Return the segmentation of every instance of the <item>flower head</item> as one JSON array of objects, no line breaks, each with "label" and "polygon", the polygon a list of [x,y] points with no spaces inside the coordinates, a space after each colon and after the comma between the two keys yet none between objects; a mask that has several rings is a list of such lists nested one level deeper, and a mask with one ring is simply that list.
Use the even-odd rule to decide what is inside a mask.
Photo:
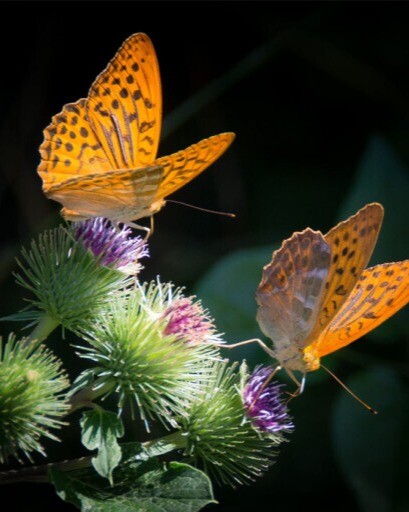
[{"label": "flower head", "polygon": [[143,301],[147,307],[162,325],[164,335],[183,340],[186,344],[191,346],[203,344],[218,346],[223,343],[220,333],[217,332],[214,322],[209,313],[194,296],[186,297],[183,293],[183,288],[176,287],[171,283],[165,283],[163,284],[158,281],[143,285],[139,288],[143,296]]},{"label": "flower head", "polygon": [[111,299],[114,294],[119,293],[132,281],[132,277],[114,268],[100,265],[83,244],[75,241],[73,231],[60,226],[39,236],[38,241],[32,241],[30,250],[22,249],[22,260],[18,262],[21,270],[16,276],[17,282],[33,294],[34,298],[28,299],[31,304],[30,319],[38,321],[45,316],[70,329],[75,329],[83,322],[99,313]]},{"label": "flower head", "polygon": [[61,368],[61,364],[52,354],[49,350],[35,342],[29,342],[24,338],[18,341],[11,335],[5,345],[0,338],[0,463],[5,462],[10,455],[19,458],[19,452],[23,452],[31,461],[30,453],[34,451],[43,452],[40,440],[41,436],[57,439],[50,431],[50,429],[60,428],[62,424],[61,418],[69,408],[68,400],[62,392],[70,384]]},{"label": "flower head", "polygon": [[274,369],[271,367],[266,367],[258,366],[249,378],[243,390],[243,399],[247,412],[247,416],[251,419],[253,423],[260,431],[274,434],[285,431],[291,431],[294,427],[288,414],[288,410],[282,398],[280,388],[282,387],[278,382],[268,381]]},{"label": "flower head", "polygon": [[225,483],[233,485],[249,483],[261,475],[269,468],[277,454],[276,448],[283,440],[282,436],[272,435],[264,435],[254,428],[252,424],[246,417],[246,413],[239,389],[239,375],[236,370],[236,365],[228,366],[226,361],[218,361],[213,366],[213,378],[202,383],[203,390],[202,394],[197,394],[189,404],[179,423],[187,444],[186,453],[199,466],[220,483]]},{"label": "flower head", "polygon": [[165,330],[164,331],[165,335],[174,335],[180,338],[184,338],[188,344],[194,345],[206,342],[217,332],[212,321],[208,314],[203,308],[199,302],[193,302],[193,298],[189,297],[181,297],[173,300],[166,309],[163,316],[166,322]]},{"label": "flower head", "polygon": [[90,250],[103,266],[107,266],[132,274],[138,273],[142,267],[139,262],[140,259],[149,255],[147,245],[139,235],[135,238],[131,237],[131,229],[125,226],[121,229],[116,228],[110,224],[109,220],[100,217],[73,224],[77,240],[81,241],[87,250]]},{"label": "flower head", "polygon": [[120,411],[126,402],[137,406],[141,417],[146,422],[155,417],[160,419],[166,424],[174,424],[173,414],[179,414],[184,403],[190,400],[201,391],[201,380],[206,380],[210,371],[209,366],[214,360],[219,358],[218,349],[209,343],[197,344],[189,344],[176,333],[166,333],[167,321],[163,318],[167,306],[159,299],[168,292],[169,285],[148,285],[137,285],[121,295],[116,296],[105,309],[103,314],[95,317],[81,330],[83,339],[89,343],[90,347],[81,347],[81,355],[93,361],[97,365],[88,372],[95,382],[95,388],[105,390],[104,395],[117,393]]}]

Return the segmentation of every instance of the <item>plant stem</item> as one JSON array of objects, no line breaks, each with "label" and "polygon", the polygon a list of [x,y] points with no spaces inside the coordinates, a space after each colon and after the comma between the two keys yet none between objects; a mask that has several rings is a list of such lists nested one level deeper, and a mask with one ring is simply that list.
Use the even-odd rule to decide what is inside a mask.
[{"label": "plant stem", "polygon": [[106,394],[112,387],[112,385],[108,386],[102,386],[95,390],[95,385],[98,383],[94,383],[92,387],[87,387],[82,389],[73,395],[70,399],[70,408],[67,412],[67,416],[68,415],[79,409],[86,407],[94,407],[93,401],[100,396]]},{"label": "plant stem", "polygon": [[[12,470],[0,472],[0,485],[4,485],[12,483],[29,482],[45,483],[49,482],[48,471],[52,469],[65,472],[92,467],[91,456],[81,458],[34,466],[17,470]],[[178,431],[160,438],[140,444],[141,448],[141,452],[133,457],[134,460],[144,460],[186,447],[186,437],[179,431]],[[124,446],[134,444],[127,442]]]},{"label": "plant stem", "polygon": [[143,453],[150,457],[162,455],[171,451],[186,448],[187,443],[187,439],[180,430],[175,432],[154,440],[146,442],[142,444],[143,449]]},{"label": "plant stem", "polygon": [[32,341],[37,340],[42,341],[47,338],[52,331],[57,328],[60,322],[48,316],[43,316],[32,332],[28,337],[28,341]]}]

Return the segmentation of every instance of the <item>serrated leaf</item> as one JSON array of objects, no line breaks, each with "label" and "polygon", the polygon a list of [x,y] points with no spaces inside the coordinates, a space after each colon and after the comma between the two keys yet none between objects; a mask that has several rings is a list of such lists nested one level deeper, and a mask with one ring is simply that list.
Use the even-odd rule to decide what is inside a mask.
[{"label": "serrated leaf", "polygon": [[161,464],[155,458],[145,462],[134,462],[130,464],[122,464],[117,468],[114,486],[109,486],[108,481],[99,477],[91,468],[63,473],[52,469],[50,476],[59,496],[63,499],[75,505],[83,512],[196,512],[214,500],[210,481],[206,475],[200,471],[185,464],[173,462],[167,467]]},{"label": "serrated leaf", "polygon": [[96,471],[103,477],[108,478],[112,485],[112,472],[118,465],[122,456],[121,448],[116,439],[124,435],[124,428],[121,419],[114,413],[99,408],[84,413],[80,422],[82,429],[82,435],[81,439],[84,446],[90,450],[98,450],[97,456],[92,459],[92,463]]},{"label": "serrated leaf", "polygon": [[375,512],[389,512],[393,510],[409,510],[409,500],[405,475],[409,461],[409,453],[407,449],[406,433],[409,420],[407,406],[408,389],[396,374],[388,367],[376,367],[369,371],[360,372],[347,382],[354,392],[378,410],[378,415],[374,416],[367,412],[345,392],[340,393],[333,415],[333,443],[338,462],[347,482],[356,494],[362,511]]}]

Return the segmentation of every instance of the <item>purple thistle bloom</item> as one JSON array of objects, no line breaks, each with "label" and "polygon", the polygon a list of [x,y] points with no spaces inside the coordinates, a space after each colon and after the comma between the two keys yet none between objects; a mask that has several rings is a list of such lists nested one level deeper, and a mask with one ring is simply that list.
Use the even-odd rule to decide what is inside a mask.
[{"label": "purple thistle bloom", "polygon": [[[165,311],[163,316],[168,322],[165,328],[164,335],[175,335],[181,338],[185,338],[187,342],[192,345],[197,345],[206,342],[212,342],[211,338],[215,331],[214,325],[206,312],[199,303],[194,303],[191,298],[176,298]],[[214,339],[213,341],[218,342],[219,340]]]},{"label": "purple thistle bloom", "polygon": [[271,367],[266,367],[258,366],[249,378],[243,392],[243,398],[248,416],[259,430],[270,433],[277,433],[283,431],[290,431],[295,427],[290,420],[286,404],[283,402],[280,389],[282,385],[272,381],[265,385],[271,374],[275,370]]},{"label": "purple thistle bloom", "polygon": [[134,238],[130,236],[132,232],[130,228],[124,227],[120,230],[113,227],[107,219],[101,218],[95,218],[74,224],[75,233],[77,240],[82,242],[86,249],[91,251],[103,266],[109,266],[122,271],[132,274],[137,274],[142,267],[138,261],[141,258],[149,255],[147,245],[140,236]]}]

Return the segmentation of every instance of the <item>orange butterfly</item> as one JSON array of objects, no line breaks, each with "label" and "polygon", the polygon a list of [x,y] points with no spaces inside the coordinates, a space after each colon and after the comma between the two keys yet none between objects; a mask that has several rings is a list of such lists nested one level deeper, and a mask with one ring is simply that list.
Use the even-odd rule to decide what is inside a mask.
[{"label": "orange butterfly", "polygon": [[107,67],[96,79],[89,90],[88,97],[66,105],[61,112],[52,118],[52,123],[44,130],[44,140],[40,148],[41,160],[38,171],[43,181],[43,191],[50,198],[60,202],[64,207],[61,212],[65,219],[74,221],[103,216],[114,222],[122,222],[138,227],[130,221],[153,215],[165,205],[164,198],[191,180],[213,163],[228,147],[234,139],[234,133],[224,133],[211,137],[169,156],[156,159],[161,127],[162,109],[161,84],[157,58],[152,43],[147,35],[138,33],[131,36],[125,41]]},{"label": "orange butterfly", "polygon": [[263,346],[296,381],[293,371],[306,372],[317,370],[320,365],[320,358],[349,344],[377,327],[409,302],[409,260],[395,263],[388,263],[365,269],[376,242],[383,218],[383,208],[378,202],[367,205],[350,218],[331,229],[326,235],[308,228],[283,242],[281,248],[273,253],[272,261],[264,267],[262,279],[255,296],[258,304],[257,320],[263,333],[274,341],[274,349]]}]

